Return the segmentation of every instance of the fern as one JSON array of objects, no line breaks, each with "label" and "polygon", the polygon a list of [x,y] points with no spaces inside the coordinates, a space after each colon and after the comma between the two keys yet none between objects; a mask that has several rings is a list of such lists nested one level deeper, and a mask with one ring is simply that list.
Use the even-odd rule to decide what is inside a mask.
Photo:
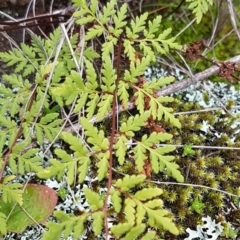
[{"label": "fern", "polygon": [[[59,27],[46,40],[34,35],[30,46],[22,44],[21,48],[5,53],[0,53],[0,58],[10,66],[16,66],[15,74],[2,76],[9,86],[0,86],[0,148],[4,153],[0,159],[0,167],[9,166],[13,173],[23,175],[27,172],[32,172],[42,179],[56,178],[59,182],[65,177],[68,185],[72,185],[77,181],[80,185],[87,178],[96,178],[101,186],[108,182],[107,191],[100,192],[98,188],[84,188],[85,198],[90,208],[75,217],[59,211],[53,213],[58,222],[46,222],[47,231],[43,236],[43,240],[67,238],[77,239],[87,233],[86,225],[92,225],[91,231],[96,238],[108,229],[113,237],[124,239],[151,239],[156,237],[161,229],[177,235],[178,231],[160,197],[163,191],[146,183],[146,176],[150,177],[151,173],[170,176],[183,183],[183,177],[173,157],[174,146],[160,146],[159,143],[169,141],[173,135],[154,131],[149,126],[150,122],[167,122],[171,128],[182,127],[179,121],[173,114],[173,110],[165,105],[173,101],[172,97],[155,95],[158,90],[174,81],[174,77],[164,77],[148,82],[142,77],[152,62],[156,61],[156,54],[166,54],[172,49],[182,48],[170,35],[171,29],[158,33],[162,18],[158,16],[150,21],[147,12],[128,22],[127,4],[117,7],[117,0],[108,1],[101,9],[97,0],[85,1],[72,1],[77,8],[74,14],[76,24],[82,24],[87,34],[81,34],[81,44],[77,44],[79,35],[75,34],[70,38],[71,51],[67,41],[59,41],[63,37]],[[13,176],[6,176],[0,184],[0,192],[4,201],[22,203],[22,184],[11,182]],[[61,142],[61,147],[56,148],[45,165],[42,160],[41,150],[45,144],[53,143],[54,141]],[[130,116],[126,119],[118,114],[118,107],[128,108],[129,103],[135,107]],[[0,212],[0,232],[6,235],[6,217]],[[122,172],[126,165],[132,169],[123,177],[112,172],[115,167]],[[77,134],[69,133],[69,125],[75,124]],[[115,220],[112,226],[107,226],[108,218],[114,216]],[[76,67],[73,58],[79,59],[79,66]],[[146,165],[150,170],[149,174],[145,173]],[[30,81],[24,78],[34,76]],[[99,121],[104,125],[102,130]],[[56,50],[61,46],[60,53]],[[65,131],[60,132],[63,126]]]},{"label": "fern", "polygon": [[209,5],[212,5],[213,3],[213,1],[211,0],[188,0],[185,2],[190,2],[191,4],[187,7],[196,15],[197,21],[197,23],[200,23],[201,20],[203,15],[204,14],[208,11],[209,7]]},{"label": "fern", "polygon": [[7,219],[6,215],[0,212],[0,234],[6,235],[7,233],[7,225],[6,222],[7,224]]}]

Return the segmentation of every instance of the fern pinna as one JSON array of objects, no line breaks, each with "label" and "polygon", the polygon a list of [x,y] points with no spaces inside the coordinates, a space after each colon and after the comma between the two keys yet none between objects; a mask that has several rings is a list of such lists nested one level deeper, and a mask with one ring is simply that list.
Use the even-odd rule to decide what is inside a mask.
[{"label": "fern pinna", "polygon": [[[154,239],[158,236],[164,236],[164,230],[176,235],[179,231],[169,211],[164,209],[161,198],[162,190],[146,183],[146,178],[154,174],[169,176],[183,183],[183,177],[171,153],[176,149],[172,146],[160,146],[159,143],[169,141],[172,136],[164,131],[158,131],[154,128],[148,128],[148,123],[157,125],[166,122],[172,127],[180,128],[181,124],[172,113],[173,109],[164,106],[164,104],[173,101],[172,97],[156,95],[159,89],[175,80],[172,76],[146,81],[143,76],[145,71],[152,62],[156,61],[156,54],[166,54],[171,49],[181,49],[180,45],[175,42],[175,38],[169,36],[171,32],[170,28],[162,32],[158,30],[161,23],[161,15],[148,21],[148,14],[144,13],[128,24],[127,4],[117,7],[116,0],[111,0],[101,10],[97,0],[91,0],[90,4],[85,1],[73,0],[74,4],[77,9],[74,15],[76,24],[80,26],[80,35],[75,34],[70,39],[63,34],[64,30],[56,29],[46,41],[34,35],[31,46],[22,44],[20,49],[15,49],[7,53],[0,53],[0,57],[9,66],[16,65],[15,74],[2,76],[10,87],[2,85],[0,89],[2,110],[0,115],[1,129],[0,149],[7,149],[7,154],[1,156],[1,178],[3,177],[4,169],[8,163],[14,175],[33,171],[41,179],[55,178],[60,180],[65,176],[69,185],[82,184],[88,175],[91,178],[97,177],[99,189],[84,188],[84,193],[90,208],[75,217],[60,211],[55,211],[54,215],[59,222],[46,222],[47,230],[43,236],[44,240],[66,238],[70,236],[74,239],[93,233],[96,237],[104,235],[107,240],[109,236],[119,239]],[[3,198],[7,201],[13,200],[21,204],[21,186],[4,180],[7,176],[1,181],[0,188]],[[55,140],[64,142],[63,147],[55,149],[54,155],[44,164],[39,154],[43,144],[52,144]],[[5,235],[7,221],[5,215],[0,213],[0,231]],[[126,120],[120,112],[131,109],[131,115]],[[126,173],[120,169],[130,165],[131,171]],[[30,74],[35,76],[34,83],[26,79]],[[36,143],[41,147],[31,148],[32,143]],[[59,113],[59,109],[65,114],[63,119]],[[105,186],[105,191],[99,191],[100,186]],[[86,228],[86,224],[91,224],[92,228]],[[100,47],[98,42],[104,42]],[[21,73],[22,77],[16,74]]]}]

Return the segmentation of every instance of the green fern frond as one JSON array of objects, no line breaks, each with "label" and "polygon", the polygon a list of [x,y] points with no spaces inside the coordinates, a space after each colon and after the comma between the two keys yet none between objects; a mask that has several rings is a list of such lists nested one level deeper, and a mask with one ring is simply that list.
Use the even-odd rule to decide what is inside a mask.
[{"label": "green fern frond", "polygon": [[147,120],[150,116],[150,112],[148,111],[147,111],[142,114],[143,115],[138,115],[138,114],[133,117],[130,117],[127,121],[122,123],[120,128],[120,132],[124,133],[129,137],[133,137],[135,135],[134,132],[139,131],[141,127],[145,126]]},{"label": "green fern frond", "polygon": [[105,4],[107,5],[103,7],[103,13],[104,14],[100,13],[98,18],[99,20],[102,24],[106,24],[110,19],[113,15],[115,15],[116,10],[115,12],[114,6],[116,5],[116,0],[111,0]]},{"label": "green fern frond", "polygon": [[43,142],[43,137],[45,137],[50,141],[52,142],[60,131],[60,126],[63,120],[58,118],[59,114],[57,113],[49,113],[42,117],[38,123],[36,123],[35,127],[37,140],[38,140],[41,145]]},{"label": "green fern frond", "polygon": [[98,176],[97,176],[99,181],[102,181],[106,176],[108,171],[109,163],[109,158],[110,156],[109,151],[106,151],[106,152],[98,154],[98,164],[97,162],[98,171],[97,169]]},{"label": "green fern frond", "polygon": [[142,201],[150,200],[151,199],[161,195],[164,192],[161,189],[157,188],[147,188],[143,189],[135,193],[134,197],[139,200]]},{"label": "green fern frond", "polygon": [[133,224],[131,223],[120,223],[111,227],[111,233],[115,236],[119,238],[120,237],[127,232],[133,227]]},{"label": "green fern frond", "polygon": [[0,212],[0,234],[6,235],[7,233],[7,217],[4,213]]},{"label": "green fern frond", "polygon": [[155,239],[156,237],[156,232],[154,231],[150,231],[144,235],[140,240],[146,240]]},{"label": "green fern frond", "polygon": [[132,176],[127,175],[122,179],[118,179],[116,183],[116,187],[121,189],[123,191],[128,191],[138,185],[142,183],[143,183],[143,182],[146,178],[146,176],[144,175],[130,175]]},{"label": "green fern frond", "polygon": [[146,225],[144,224],[140,224],[132,228],[131,229],[122,239],[123,240],[137,239],[139,236],[140,235],[145,231],[146,227]]},{"label": "green fern frond", "polygon": [[62,132],[61,134],[61,138],[67,143],[70,145],[70,149],[74,151],[74,155],[77,157],[81,157],[86,156],[86,155],[88,152],[82,141],[81,141],[75,136],[74,136],[70,133],[66,132]]},{"label": "green fern frond", "polygon": [[125,27],[127,23],[127,21],[125,21],[125,20],[127,16],[127,6],[128,5],[124,4],[120,7],[119,11],[117,11],[113,18],[114,19],[114,23],[115,27],[109,29],[110,33],[112,33],[115,37],[119,37],[123,31],[123,27]]},{"label": "green fern frond", "polygon": [[101,89],[105,92],[113,93],[115,89],[115,82],[117,78],[115,69],[113,68],[113,64],[109,56],[104,58],[103,67],[101,71],[102,73],[102,82],[105,83],[101,85]]},{"label": "green fern frond", "polygon": [[38,63],[36,60],[34,51],[28,46],[23,43],[21,44],[22,50],[23,51],[17,50],[19,49],[14,49],[11,51],[5,53],[1,52],[0,54],[0,58],[6,63],[7,63],[7,66],[12,66],[16,65],[17,66],[14,70],[15,73],[19,73],[19,72],[23,71],[23,76],[27,76],[32,73],[36,71],[38,68]]},{"label": "green fern frond", "polygon": [[136,223],[135,222],[136,215],[136,211],[135,206],[136,208],[136,203],[133,199],[127,198],[126,198],[124,202],[124,209],[126,221],[132,224]]},{"label": "green fern frond", "polygon": [[54,211],[54,215],[60,222],[61,223],[47,222],[46,225],[49,229],[49,231],[45,232],[44,232],[42,240],[43,239],[44,240],[61,239],[61,235],[62,236],[66,239],[71,236],[71,239],[75,240],[79,239],[80,236],[83,235],[85,229],[84,224],[88,215],[84,213],[77,217],[69,217],[68,215],[63,212],[59,211]]},{"label": "green fern frond", "polygon": [[111,198],[111,202],[113,205],[114,209],[118,214],[121,210],[122,206],[122,201],[121,196],[119,192],[112,188],[110,191]]},{"label": "green fern frond", "polygon": [[22,175],[26,172],[37,172],[41,170],[42,170],[42,159],[41,157],[36,155],[39,151],[39,149],[35,148],[30,149],[22,153],[23,150],[30,144],[29,141],[24,141],[22,142],[17,144],[13,147],[12,152],[9,156],[9,165],[14,174],[20,173]]},{"label": "green fern frond", "polygon": [[97,236],[102,232],[104,219],[104,214],[101,210],[101,212],[96,212],[92,214],[93,224],[92,222],[93,227],[93,231],[95,236]]},{"label": "green fern frond", "polygon": [[154,21],[148,21],[148,29],[144,29],[144,37],[148,39],[150,39],[155,38],[155,34],[159,31],[159,27],[162,19],[162,17],[163,16],[159,15],[152,20]]},{"label": "green fern frond", "polygon": [[23,203],[23,196],[22,198],[23,190],[21,188],[23,187],[22,184],[18,183],[11,183],[7,184],[0,184],[0,192],[2,196],[2,198],[5,203],[10,202],[16,202],[20,205],[24,204]]},{"label": "green fern frond", "polygon": [[147,92],[151,94],[155,93],[154,92],[154,90],[159,90],[161,87],[166,86],[166,85],[171,83],[174,82],[175,78],[172,76],[168,76],[170,77],[161,77],[158,79],[154,78],[150,80],[152,81],[146,81],[143,85],[143,89]]},{"label": "green fern frond", "polygon": [[150,100],[149,99],[149,104],[150,108],[148,109],[150,112],[154,120],[156,119],[160,121],[163,117],[166,122],[170,121],[169,122],[173,125],[179,128],[182,126],[181,125],[180,121],[171,114],[172,109],[170,108],[165,107],[160,103],[163,102],[170,102],[174,100],[172,97],[159,97],[157,98],[152,94],[147,93],[151,90],[146,91],[136,86],[133,87],[137,89],[134,95],[136,99],[135,102],[137,108],[141,114],[143,114],[145,110],[145,96],[147,96]]},{"label": "green fern frond", "polygon": [[120,165],[123,165],[125,161],[125,157],[127,150],[127,145],[126,147],[128,140],[124,135],[120,135],[122,136],[119,136],[117,141],[114,146],[114,148],[116,151],[116,153],[115,153],[118,158],[118,161]]},{"label": "green fern frond", "polygon": [[129,94],[128,92],[129,88],[129,84],[128,84],[123,81],[119,81],[117,88],[119,89],[117,89],[117,93],[119,97],[119,98],[122,102],[122,104],[125,110],[127,108],[127,104],[129,100]]},{"label": "green fern frond", "polygon": [[103,207],[104,203],[104,202],[100,195],[88,188],[84,188],[84,193],[88,203],[89,203],[90,207],[91,210],[94,211],[99,210]]},{"label": "green fern frond", "polygon": [[152,227],[157,227],[155,226],[162,227],[166,230],[167,230],[172,233],[172,234],[177,235],[179,234],[179,230],[169,217],[166,215],[170,213],[166,210],[159,209],[159,210],[154,209],[154,210],[151,209],[145,206],[148,217],[148,224]]},{"label": "green fern frond", "polygon": [[195,15],[197,19],[197,23],[200,23],[201,20],[203,15],[204,14],[208,11],[209,7],[209,5],[212,5],[213,3],[213,1],[211,0],[188,0],[185,2],[189,2],[191,3],[188,7]]},{"label": "green fern frond", "polygon": [[126,28],[126,32],[127,38],[131,39],[135,39],[139,38],[139,35],[137,35],[145,29],[145,24],[148,17],[148,13],[147,12],[141,15],[140,16],[140,17],[137,16],[135,21],[133,20],[131,20],[131,24],[130,22],[131,28],[127,27]]},{"label": "green fern frond", "polygon": [[142,138],[142,141],[137,143],[137,145],[133,148],[135,163],[139,172],[143,171],[144,162],[148,159],[150,158],[150,163],[151,161],[153,171],[156,173],[160,172],[158,171],[163,171],[166,166],[167,172],[167,174],[172,176],[180,182],[183,182],[183,177],[179,170],[178,171],[179,166],[176,164],[171,162],[175,158],[172,156],[165,156],[164,154],[168,153],[176,149],[172,145],[161,147],[156,148],[156,145],[155,145],[157,141],[163,141],[167,140],[171,138],[171,134],[165,134],[161,133],[157,134],[156,133],[152,133],[149,138],[148,140],[145,134]]},{"label": "green fern frond", "polygon": [[92,149],[94,150],[92,151],[101,151],[101,150],[105,151],[109,149],[109,141],[104,135],[104,131],[100,130],[100,131],[90,123],[89,122],[87,119],[82,117],[80,120],[82,125],[85,130],[85,133],[88,138],[87,139],[87,140],[89,143],[94,145]]}]

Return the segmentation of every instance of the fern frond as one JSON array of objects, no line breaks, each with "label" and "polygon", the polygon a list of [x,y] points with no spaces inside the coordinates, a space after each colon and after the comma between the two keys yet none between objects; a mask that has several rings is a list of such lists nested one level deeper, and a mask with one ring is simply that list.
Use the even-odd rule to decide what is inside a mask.
[{"label": "fern frond", "polygon": [[148,188],[141,190],[136,193],[135,193],[134,197],[142,201],[145,201],[156,197],[161,195],[164,192],[161,189],[157,188]]},{"label": "fern frond", "polygon": [[87,136],[88,136],[87,141],[95,146],[92,147],[93,151],[101,151],[101,150],[105,151],[109,149],[109,141],[104,135],[104,131],[100,130],[100,131],[90,123],[87,119],[82,117],[80,120],[82,125],[85,130],[86,137]]},{"label": "fern frond", "polygon": [[23,185],[19,183],[11,183],[7,184],[0,184],[0,192],[2,196],[3,202],[7,203],[8,202],[16,202],[20,205],[24,204],[23,203],[23,196],[22,198],[23,190],[21,189],[23,186]]},{"label": "fern frond", "polygon": [[22,50],[23,51],[21,51],[17,49],[16,48],[11,51],[5,53],[1,52],[0,54],[0,58],[6,63],[7,63],[7,66],[11,66],[15,65],[17,66],[14,70],[15,73],[19,73],[19,72],[23,71],[23,76],[26,76],[36,71],[38,67],[38,62],[36,61],[35,54],[32,48],[23,43],[21,44]]},{"label": "fern frond", "polygon": [[119,192],[112,188],[110,191],[111,198],[111,202],[113,205],[114,209],[118,214],[121,210],[122,206],[121,202],[122,204],[122,200],[120,196],[121,196]]},{"label": "fern frond", "polygon": [[43,169],[41,167],[42,163],[42,159],[41,157],[36,155],[39,151],[39,149],[35,148],[30,149],[23,153],[21,152],[30,144],[29,141],[24,141],[22,142],[17,144],[13,147],[12,152],[9,157],[9,165],[15,174],[19,173],[22,175],[26,172],[37,172]]},{"label": "fern frond", "polygon": [[113,99],[113,95],[111,94],[104,94],[102,97],[101,101],[98,104],[99,110],[98,108],[97,118],[96,116],[97,121],[99,121],[103,119],[110,110],[112,105]]},{"label": "fern frond", "polygon": [[158,209],[160,210],[153,209],[155,210],[149,209],[151,208],[146,207],[146,211],[148,216],[148,222],[151,227],[158,226],[158,227],[162,227],[170,232],[175,235],[179,234],[179,230],[169,217],[166,215],[170,213],[166,210]]},{"label": "fern frond", "polygon": [[143,115],[138,115],[138,114],[133,117],[130,117],[127,121],[122,123],[120,128],[120,132],[124,133],[129,137],[133,137],[135,135],[134,132],[139,131],[141,127],[145,126],[145,124],[150,115],[150,113],[151,112],[147,111],[142,114]]},{"label": "fern frond", "polygon": [[97,164],[98,170],[97,169],[98,176],[98,180],[101,181],[106,177],[108,171],[109,163],[109,159],[110,155],[109,151],[107,151],[103,153],[99,153],[98,156],[98,160],[99,160]]},{"label": "fern frond", "polygon": [[110,17],[111,17],[116,14],[114,13],[116,12],[114,8],[114,7],[116,4],[116,0],[110,0],[110,1],[106,3],[106,7],[105,5],[103,9],[103,14],[100,13],[98,18],[99,20],[102,24],[106,24],[110,19]]},{"label": "fern frond", "polygon": [[131,223],[120,223],[111,227],[111,233],[115,236],[119,238],[120,237],[127,232],[133,227],[133,224]]},{"label": "fern frond", "polygon": [[151,107],[147,110],[149,110],[154,120],[156,119],[160,121],[163,117],[166,122],[170,121],[169,122],[173,125],[179,128],[182,126],[181,125],[180,121],[171,114],[172,109],[170,108],[165,107],[160,103],[163,102],[169,102],[173,101],[173,97],[167,97],[161,96],[157,98],[153,95],[155,94],[150,94],[146,91],[136,86],[133,87],[137,90],[134,95],[136,99],[135,101],[137,108],[141,114],[143,114],[145,110],[145,96],[146,96],[150,99],[148,105]]},{"label": "fern frond", "polygon": [[7,233],[7,217],[4,213],[0,212],[0,235],[3,234],[1,235],[6,235]]},{"label": "fern frond", "polygon": [[113,68],[113,64],[109,56],[104,58],[103,67],[101,71],[102,73],[102,82],[105,83],[101,85],[101,89],[106,92],[113,93],[115,89],[115,82],[117,78],[115,69]]},{"label": "fern frond", "polygon": [[75,240],[79,239],[80,236],[83,235],[85,229],[84,224],[88,215],[84,213],[77,217],[70,217],[66,214],[60,211],[56,211],[55,210],[54,215],[60,222],[61,223],[47,222],[46,225],[49,229],[49,231],[45,232],[44,232],[42,240],[43,239],[44,240],[61,239],[62,234],[65,240],[66,239],[71,236],[71,239]]},{"label": "fern frond", "polygon": [[114,148],[116,151],[116,153],[115,153],[118,158],[118,161],[120,165],[123,165],[125,160],[125,157],[127,149],[126,143],[127,145],[128,139],[123,135],[121,135],[118,139],[114,146]]},{"label": "fern frond", "polygon": [[89,203],[90,207],[91,210],[94,211],[99,210],[103,207],[104,203],[104,202],[100,195],[88,188],[84,188],[84,193],[88,203]]},{"label": "fern frond", "polygon": [[132,176],[127,175],[122,179],[118,179],[116,183],[116,187],[121,189],[123,191],[128,191],[138,185],[142,183],[143,183],[143,182],[146,178],[146,176],[144,175],[130,175]]},{"label": "fern frond", "polygon": [[197,23],[200,23],[201,20],[203,15],[204,14],[208,11],[209,7],[209,5],[212,5],[213,3],[213,1],[211,0],[188,0],[185,2],[189,2],[191,3],[188,7],[195,15],[197,19]]},{"label": "fern frond", "polygon": [[144,30],[146,21],[148,16],[148,14],[147,12],[141,15],[140,16],[140,17],[137,16],[135,21],[133,20],[131,20],[131,24],[130,22],[131,28],[127,27],[126,28],[126,32],[127,38],[132,39],[137,39],[139,37],[138,33],[142,32]]},{"label": "fern frond", "polygon": [[140,240],[144,240],[155,239],[156,237],[156,232],[154,231],[150,231],[144,235]]},{"label": "fern frond", "polygon": [[109,30],[115,37],[119,37],[123,31],[123,27],[125,27],[127,23],[128,22],[124,21],[126,19],[127,15],[126,12],[127,14],[127,6],[128,5],[124,4],[120,7],[119,11],[117,11],[113,18],[114,19],[114,23],[115,27],[113,29],[109,29]]},{"label": "fern frond", "polygon": [[92,222],[93,227],[94,235],[97,236],[100,234],[103,228],[104,214],[102,211],[100,212],[96,212],[92,214],[93,224]]},{"label": "fern frond", "polygon": [[36,123],[35,127],[37,140],[38,140],[41,145],[43,142],[43,136],[45,136],[48,140],[52,142],[55,138],[61,129],[60,126],[63,120],[58,118],[59,114],[57,113],[49,113],[42,117],[38,123]]},{"label": "fern frond", "polygon": [[158,79],[154,78],[150,81],[146,81],[143,85],[143,89],[147,92],[151,94],[155,93],[154,92],[154,90],[159,90],[161,87],[166,86],[166,85],[171,83],[174,82],[175,78],[172,76],[168,76],[170,77],[161,77]]},{"label": "fern frond", "polygon": [[148,39],[156,38],[155,37],[155,32],[156,34],[159,30],[159,28],[162,18],[162,17],[163,16],[159,15],[152,20],[154,21],[148,21],[148,29],[144,29],[144,37]]},{"label": "fern frond", "polygon": [[146,227],[146,225],[144,224],[140,224],[132,228],[131,229],[125,236],[126,237],[122,238],[122,240],[137,239],[139,236],[140,235],[145,231]]},{"label": "fern frond", "polygon": [[119,98],[122,102],[122,104],[125,110],[127,108],[127,104],[129,100],[129,95],[128,91],[129,87],[129,84],[128,84],[123,81],[119,81],[117,88],[119,89],[117,89],[117,93],[119,97]]},{"label": "fern frond", "polygon": [[136,214],[135,213],[136,211],[135,206],[136,208],[136,203],[133,199],[127,198],[126,197],[124,204],[124,209],[126,221],[133,224],[135,223]]}]

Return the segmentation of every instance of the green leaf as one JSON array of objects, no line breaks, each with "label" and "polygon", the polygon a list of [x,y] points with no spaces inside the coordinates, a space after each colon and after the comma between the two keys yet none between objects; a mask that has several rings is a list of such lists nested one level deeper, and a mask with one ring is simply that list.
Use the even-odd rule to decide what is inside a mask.
[{"label": "green leaf", "polygon": [[156,197],[161,195],[164,192],[161,189],[157,188],[147,188],[143,189],[135,193],[134,197],[138,199],[138,200],[145,201]]},{"label": "green leaf", "polygon": [[136,214],[136,223],[137,225],[141,224],[145,217],[146,213],[146,211],[143,205],[139,203],[138,205],[137,203]]},{"label": "green leaf", "polygon": [[110,17],[114,16],[116,11],[115,11],[114,7],[116,3],[116,0],[111,0],[106,3],[106,6],[103,7],[103,15],[101,14],[99,14],[99,20],[102,24],[106,24],[110,19]]},{"label": "green leaf", "polygon": [[15,207],[15,202],[5,202],[3,196],[0,200],[0,208],[3,213],[7,216],[9,216],[7,220],[7,231],[11,231],[18,233],[22,233],[27,226],[46,221],[46,220],[53,211],[56,205],[57,201],[57,196],[55,191],[46,186],[42,185],[32,184],[28,184],[25,189],[23,195],[22,193],[23,202],[22,206],[16,205]]},{"label": "green leaf", "polygon": [[213,3],[213,1],[211,0],[186,0],[186,2],[190,2],[191,4],[187,7],[196,15],[197,19],[197,23],[200,23],[201,20],[204,13],[205,14],[208,10],[209,6],[207,5],[212,5]]},{"label": "green leaf", "polygon": [[7,233],[7,217],[4,213],[0,212],[0,236],[1,234],[6,235]]},{"label": "green leaf", "polygon": [[99,161],[97,164],[98,169],[97,173],[98,171],[98,180],[101,181],[106,177],[108,171],[109,163],[109,158],[110,154],[108,150],[107,152],[103,153],[102,153],[98,155]]},{"label": "green leaf", "polygon": [[3,184],[0,184],[0,191],[2,191],[2,196],[1,196],[4,203],[13,203],[17,202],[20,205],[24,204],[23,203],[23,199],[22,194],[23,196],[22,184],[18,183],[12,183],[7,185]]},{"label": "green leaf", "polygon": [[157,227],[162,227],[166,230],[170,232],[175,235],[179,234],[179,231],[175,224],[172,222],[171,218],[165,216],[168,214],[168,211],[164,210],[153,210],[146,208],[146,209],[148,216],[148,222],[150,226],[154,227],[159,226]]},{"label": "green leaf", "polygon": [[129,87],[129,84],[128,84],[123,81],[119,81],[117,88],[118,88],[117,91],[117,93],[119,97],[122,102],[122,104],[125,110],[127,107],[127,106],[129,99],[129,95],[128,91]]},{"label": "green leaf", "polygon": [[121,236],[130,230],[133,226],[133,224],[129,223],[120,223],[111,227],[111,232],[114,236],[119,237]]},{"label": "green leaf", "polygon": [[93,224],[93,230],[96,237],[98,235],[101,234],[103,227],[104,214],[101,210],[101,212],[96,212],[92,214],[93,221],[92,226]]},{"label": "green leaf", "polygon": [[148,13],[146,11],[144,14],[140,15],[140,17],[137,16],[135,21],[133,20],[131,20],[130,25],[131,25],[131,29],[127,27],[126,29],[127,37],[127,38],[132,39],[137,39],[139,37],[137,33],[138,33],[144,30],[146,21],[148,17]]},{"label": "green leaf", "polygon": [[98,37],[102,35],[104,31],[104,28],[102,26],[96,25],[94,27],[89,29],[85,37],[86,40],[88,40],[92,39],[96,37]]},{"label": "green leaf", "polygon": [[132,228],[131,229],[122,240],[129,240],[136,239],[139,235],[143,233],[146,227],[146,225],[145,224],[142,224],[138,225]]},{"label": "green leaf", "polygon": [[189,145],[184,145],[184,149],[183,156],[191,156],[195,154],[195,152],[192,148],[193,145],[191,144],[187,144]]},{"label": "green leaf", "polygon": [[116,151],[116,153],[115,153],[118,158],[118,161],[120,165],[123,165],[125,161],[125,157],[127,149],[126,143],[127,145],[128,139],[123,135],[121,135],[118,139],[114,146],[114,148]]},{"label": "green leaf", "polygon": [[150,231],[144,235],[140,240],[154,240],[156,237],[156,232],[154,231]]},{"label": "green leaf", "polygon": [[77,157],[81,157],[86,156],[86,155],[88,152],[87,148],[85,146],[82,141],[75,136],[68,132],[62,132],[61,134],[61,138],[67,143],[70,145],[70,148],[73,152],[74,150],[74,155]]},{"label": "green leaf", "polygon": [[103,119],[110,110],[112,105],[113,99],[113,95],[111,94],[104,94],[102,97],[101,101],[98,104],[99,110],[98,108],[97,118],[96,116],[97,121],[99,121]]},{"label": "green leaf", "polygon": [[150,112],[148,111],[146,111],[141,115],[136,114],[134,117],[130,117],[127,121],[122,123],[120,128],[120,132],[125,133],[127,136],[132,137],[134,136],[134,132],[140,131],[141,127],[145,126],[145,124],[150,115]]},{"label": "green leaf", "polygon": [[196,197],[192,203],[191,206],[192,209],[199,214],[201,214],[203,209],[205,206],[205,204],[201,202],[200,203],[198,197]]},{"label": "green leaf", "polygon": [[117,37],[121,36],[120,35],[123,31],[123,29],[127,23],[128,22],[124,21],[126,19],[127,15],[127,4],[123,3],[118,12],[113,16],[115,26],[114,30],[111,31],[111,33],[112,33]]},{"label": "green leaf", "polygon": [[82,125],[85,130],[86,137],[87,135],[88,137],[88,142],[94,145],[92,149],[95,151],[99,151],[103,150],[104,151],[108,150],[109,146],[109,141],[108,139],[104,137],[104,133],[102,130],[98,131],[98,129],[91,124],[87,119],[82,117],[80,120]]},{"label": "green leaf", "polygon": [[125,205],[124,209],[125,217],[127,221],[128,222],[133,224],[135,223],[136,213],[135,215],[136,211],[136,205],[135,201],[129,198],[128,197],[125,201],[124,205]]},{"label": "green leaf", "polygon": [[50,230],[45,232],[42,239],[44,240],[61,239],[62,233],[65,239],[71,236],[71,239],[77,240],[83,233],[85,229],[84,224],[88,215],[86,213],[82,213],[80,216],[74,217],[76,216],[71,216],[71,217],[64,213],[60,211],[54,211],[54,216],[60,221],[62,222],[58,223],[52,222],[47,222],[46,225],[49,229]]},{"label": "green leaf", "polygon": [[84,193],[92,211],[100,210],[103,207],[104,203],[104,202],[100,196],[100,195],[95,192],[94,192],[88,188],[84,188]]},{"label": "green leaf", "polygon": [[104,84],[105,85],[101,85],[102,90],[106,92],[113,93],[115,89],[115,82],[117,78],[115,69],[113,68],[113,64],[109,56],[105,56],[103,61],[103,67],[101,71],[103,76],[102,77],[102,81]]},{"label": "green leaf", "polygon": [[121,206],[122,201],[120,193],[116,190],[112,189],[110,191],[111,198],[111,202],[113,205],[114,209],[118,214],[121,211],[122,205]]},{"label": "green leaf", "polygon": [[128,191],[132,188],[133,188],[138,185],[142,183],[143,183],[143,182],[146,178],[146,176],[144,175],[130,175],[132,176],[127,175],[122,179],[118,179],[116,183],[116,187],[120,188],[123,191]]}]

